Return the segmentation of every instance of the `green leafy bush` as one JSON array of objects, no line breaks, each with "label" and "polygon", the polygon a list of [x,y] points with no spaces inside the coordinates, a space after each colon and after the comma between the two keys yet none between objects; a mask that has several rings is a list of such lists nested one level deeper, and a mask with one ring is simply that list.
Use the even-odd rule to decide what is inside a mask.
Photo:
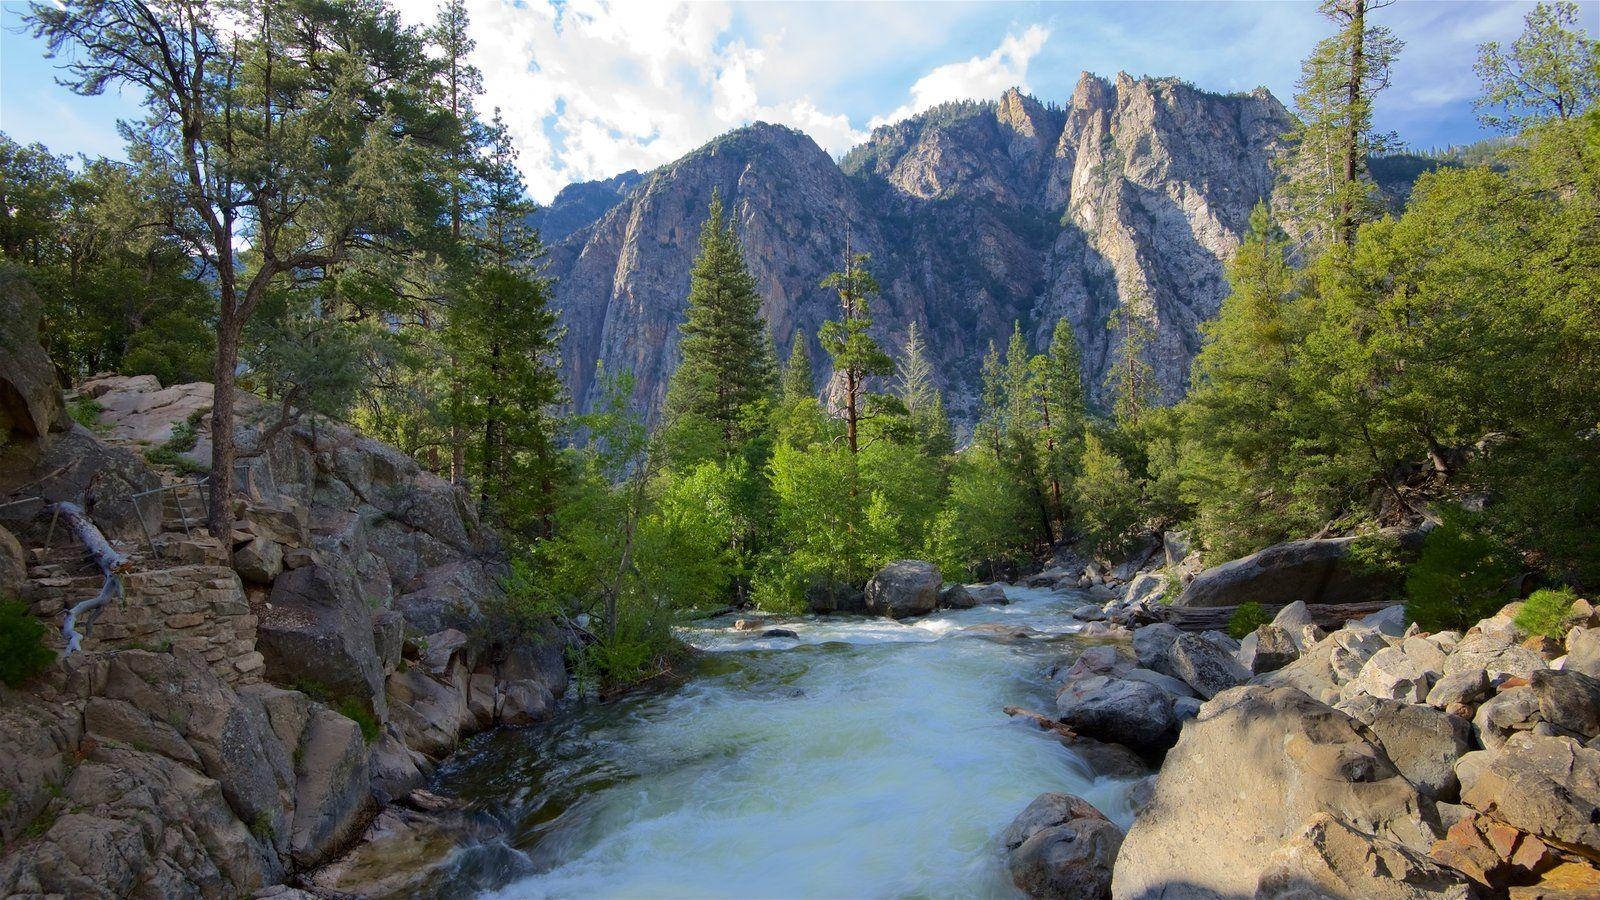
[{"label": "green leafy bush", "polygon": [[87,397],[79,397],[67,402],[67,410],[72,419],[79,424],[94,431],[103,430],[98,418],[104,407],[97,400]]},{"label": "green leafy bush", "polygon": [[1242,639],[1253,632],[1262,625],[1270,624],[1273,618],[1259,602],[1250,601],[1239,605],[1228,621],[1227,628],[1228,634],[1236,639]]},{"label": "green leafy bush", "polygon": [[1405,582],[1407,617],[1429,631],[1469,627],[1498,610],[1508,599],[1508,583],[1519,571],[1518,560],[1508,548],[1485,529],[1479,517],[1463,512],[1453,512],[1444,516],[1444,522],[1428,534],[1418,559],[1412,566]]},{"label": "green leafy bush", "polygon": [[1526,599],[1514,619],[1516,626],[1529,634],[1558,639],[1564,638],[1571,625],[1566,620],[1569,612],[1577,599],[1576,595],[1570,588],[1556,589],[1542,589],[1535,592]]},{"label": "green leafy bush", "polygon": [[16,600],[0,600],[0,681],[11,687],[17,687],[44,671],[55,658],[54,652],[43,644],[43,639],[47,629],[43,622],[31,615],[26,604]]},{"label": "green leafy bush", "polygon": [[340,714],[356,722],[366,743],[370,744],[378,737],[380,729],[379,723],[372,711],[358,699],[352,697],[342,700],[336,709]]}]

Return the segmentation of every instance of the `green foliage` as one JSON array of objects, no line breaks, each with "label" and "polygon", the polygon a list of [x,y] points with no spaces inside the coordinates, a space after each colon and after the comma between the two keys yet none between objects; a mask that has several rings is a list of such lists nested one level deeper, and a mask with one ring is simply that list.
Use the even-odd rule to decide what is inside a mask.
[{"label": "green foliage", "polygon": [[380,733],[380,725],[376,717],[366,704],[354,697],[344,699],[338,704],[337,711],[343,716],[356,722],[362,734],[364,741],[369,744],[376,740]]},{"label": "green foliage", "polygon": [[1573,625],[1567,617],[1578,596],[1569,588],[1556,589],[1543,589],[1536,591],[1525,600],[1514,618],[1516,626],[1529,634],[1562,640]]},{"label": "green foliage", "polygon": [[1125,551],[1144,517],[1140,485],[1130,474],[1124,462],[1108,449],[1102,437],[1092,432],[1086,436],[1081,474],[1075,486],[1074,512],[1084,548],[1090,556],[1112,559]]},{"label": "green foliage", "polygon": [[18,600],[0,599],[0,682],[11,687],[18,687],[47,669],[56,656],[44,643],[46,628],[43,622],[31,615],[26,604]]},{"label": "green foliage", "polygon": [[1600,43],[1579,28],[1580,7],[1574,2],[1539,3],[1525,17],[1525,30],[1508,48],[1496,41],[1481,46],[1475,68],[1483,82],[1484,94],[1475,104],[1485,125],[1505,131],[1515,131],[1557,120],[1578,118],[1600,98]]},{"label": "green foliage", "polygon": [[1250,601],[1239,605],[1229,619],[1227,626],[1227,633],[1234,638],[1241,640],[1261,626],[1270,624],[1273,618],[1260,603]]},{"label": "green foliage", "polygon": [[71,418],[77,423],[93,431],[99,431],[104,428],[99,421],[99,416],[105,407],[96,400],[86,396],[80,396],[74,398],[67,403],[67,410]]},{"label": "green foliage", "polygon": [[1350,543],[1344,563],[1352,573],[1361,576],[1398,578],[1406,572],[1407,566],[1398,542],[1384,535],[1362,535]]},{"label": "green foliage", "polygon": [[1467,513],[1452,513],[1428,534],[1418,560],[1413,564],[1405,581],[1407,617],[1429,631],[1465,628],[1492,614],[1510,599],[1510,580],[1520,571],[1516,558],[1503,544],[1484,530],[1482,520]]}]

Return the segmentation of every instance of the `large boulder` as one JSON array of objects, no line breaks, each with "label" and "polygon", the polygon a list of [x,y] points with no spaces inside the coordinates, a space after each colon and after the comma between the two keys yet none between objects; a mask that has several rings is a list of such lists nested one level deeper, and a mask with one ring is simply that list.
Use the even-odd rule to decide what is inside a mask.
[{"label": "large boulder", "polygon": [[1300,640],[1287,628],[1273,624],[1260,626],[1242,641],[1238,657],[1240,664],[1253,675],[1276,671],[1289,665],[1299,658],[1301,650]]},{"label": "large boulder", "polygon": [[1600,678],[1600,628],[1578,627],[1568,632],[1566,639],[1567,655],[1563,670],[1579,672],[1594,678]]},{"label": "large boulder", "polygon": [[31,284],[17,267],[5,265],[0,267],[0,341],[0,444],[7,443],[13,433],[26,438],[39,438],[50,432],[66,430],[70,425],[51,361],[40,343],[38,329],[42,306]]},{"label": "large boulder", "polygon": [[1413,703],[1424,702],[1439,672],[1431,668],[1398,645],[1377,651],[1365,663],[1356,677],[1341,686],[1341,697],[1347,699],[1364,694],[1376,697]]},{"label": "large boulder", "polygon": [[1466,755],[1457,766],[1463,803],[1513,827],[1592,859],[1600,860],[1600,750],[1587,748],[1570,738],[1547,736],[1526,732],[1511,736],[1500,751],[1478,751]]},{"label": "large boulder", "polygon": [[1386,595],[1398,587],[1395,574],[1366,568],[1350,560],[1352,546],[1363,538],[1345,537],[1301,540],[1274,545],[1256,553],[1201,571],[1172,603],[1180,607],[1209,607],[1234,606],[1248,602],[1278,604],[1302,601],[1309,604],[1362,602]]},{"label": "large boulder", "polygon": [[354,699],[380,719],[388,715],[383,686],[383,669],[375,643],[371,612],[353,584],[330,566],[313,565],[283,572],[274,583],[259,624],[257,649],[265,657],[268,677],[277,682],[292,685],[331,700]]},{"label": "large boulder", "polygon": [[1419,705],[1361,694],[1337,707],[1372,729],[1386,753],[1403,775],[1427,795],[1438,800],[1454,801],[1459,785],[1454,770],[1456,761],[1471,749],[1471,726],[1466,720],[1430,706]]},{"label": "large boulder", "polygon": [[1227,649],[1201,635],[1185,632],[1174,642],[1171,652],[1172,675],[1187,683],[1203,698],[1210,699],[1220,692],[1239,685],[1250,678],[1250,674]]},{"label": "large boulder", "polygon": [[27,564],[23,549],[15,537],[9,530],[0,526],[0,599],[10,599],[20,596],[22,586],[27,574]]},{"label": "large boulder", "polygon": [[376,808],[370,790],[369,754],[360,728],[357,723],[325,707],[318,707],[312,713],[296,756],[297,783],[295,812],[291,845],[293,860],[302,869],[312,868],[334,857],[357,838]]},{"label": "large boulder", "polygon": [[963,584],[950,584],[941,589],[939,597],[939,607],[947,609],[969,609],[978,605],[978,599],[971,594]]},{"label": "large boulder", "polygon": [[1424,852],[1437,835],[1438,819],[1432,802],[1418,792],[1354,720],[1292,688],[1248,686],[1224,692],[1203,706],[1199,718],[1187,724],[1156,778],[1151,802],[1140,811],[1122,846],[1115,869],[1114,894],[1117,898],[1195,897],[1251,897],[1275,850],[1301,831],[1311,816],[1325,812],[1369,834]]},{"label": "large boulder", "polygon": [[1120,743],[1141,752],[1158,751],[1170,744],[1177,722],[1173,710],[1173,697],[1154,684],[1104,675],[1095,675],[1071,681],[1062,688],[1056,699],[1059,719],[1076,730],[1099,740]]},{"label": "large boulder", "polygon": [[1003,585],[996,583],[988,583],[986,584],[969,584],[964,586],[969,595],[976,599],[980,605],[1006,605],[1008,601]]},{"label": "large boulder", "polygon": [[1533,673],[1528,687],[1538,698],[1540,719],[1562,732],[1586,741],[1600,735],[1600,681],[1578,671],[1554,670],[1541,670]]},{"label": "large boulder", "polygon": [[1165,623],[1157,623],[1137,629],[1133,634],[1132,643],[1133,649],[1141,667],[1171,675],[1175,672],[1172,660],[1172,648],[1182,633],[1175,626]]},{"label": "large boulder", "polygon": [[1093,806],[1080,798],[1062,793],[1046,793],[1035,799],[1008,828],[1002,839],[1009,856],[1009,868],[1015,886],[1030,897],[1042,900],[1100,900],[1111,896],[1112,868],[1122,840],[1122,831]]},{"label": "large boulder", "polygon": [[1530,678],[1534,672],[1548,667],[1546,660],[1536,651],[1520,645],[1517,633],[1510,631],[1494,630],[1469,634],[1456,644],[1445,658],[1442,671],[1446,675],[1469,671],[1484,671],[1492,683],[1497,684],[1511,677]]},{"label": "large boulder", "polygon": [[891,563],[878,572],[867,584],[865,594],[866,609],[871,614],[896,618],[923,615],[935,611],[943,581],[938,567],[926,561],[902,560]]},{"label": "large boulder", "polygon": [[1254,893],[1255,900],[1425,900],[1469,900],[1476,895],[1472,883],[1461,873],[1437,864],[1422,853],[1395,842],[1372,836],[1327,813],[1318,813],[1294,837],[1272,854]]}]

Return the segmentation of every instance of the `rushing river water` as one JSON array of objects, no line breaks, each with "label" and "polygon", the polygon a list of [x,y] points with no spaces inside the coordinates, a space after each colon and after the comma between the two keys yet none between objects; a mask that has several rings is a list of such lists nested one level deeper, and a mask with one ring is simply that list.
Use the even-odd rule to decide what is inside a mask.
[{"label": "rushing river water", "polygon": [[[552,727],[490,734],[471,742],[440,775],[438,790],[458,795],[506,826],[506,841],[465,853],[454,886],[490,885],[488,896],[509,899],[556,897],[1014,897],[997,838],[1012,818],[1039,793],[1058,789],[1083,796],[1125,827],[1130,819],[1125,783],[1097,778],[1052,736],[1002,714],[1002,705],[1054,708],[1042,670],[1074,649],[1078,624],[1065,614],[1082,600],[1035,590],[1011,589],[1012,605],[941,613],[905,623],[863,618],[804,618],[772,623],[798,632],[799,638],[762,638],[734,630],[731,616],[683,632],[684,638],[702,650],[690,678],[675,688],[577,708]],[[983,625],[1033,628],[1032,640],[1002,641]]]}]

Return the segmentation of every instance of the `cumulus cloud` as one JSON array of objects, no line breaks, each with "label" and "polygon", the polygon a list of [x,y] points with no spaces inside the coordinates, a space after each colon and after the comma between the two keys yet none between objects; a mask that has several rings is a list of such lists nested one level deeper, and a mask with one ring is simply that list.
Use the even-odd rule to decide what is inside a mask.
[{"label": "cumulus cloud", "polygon": [[944,102],[959,100],[995,98],[1013,85],[1028,91],[1027,77],[1029,64],[1044,46],[1050,35],[1049,30],[1039,25],[1031,25],[1020,33],[1009,34],[994,51],[987,55],[938,67],[916,81],[912,87],[910,101],[886,115],[873,118],[870,124],[872,128],[905,118]]}]

